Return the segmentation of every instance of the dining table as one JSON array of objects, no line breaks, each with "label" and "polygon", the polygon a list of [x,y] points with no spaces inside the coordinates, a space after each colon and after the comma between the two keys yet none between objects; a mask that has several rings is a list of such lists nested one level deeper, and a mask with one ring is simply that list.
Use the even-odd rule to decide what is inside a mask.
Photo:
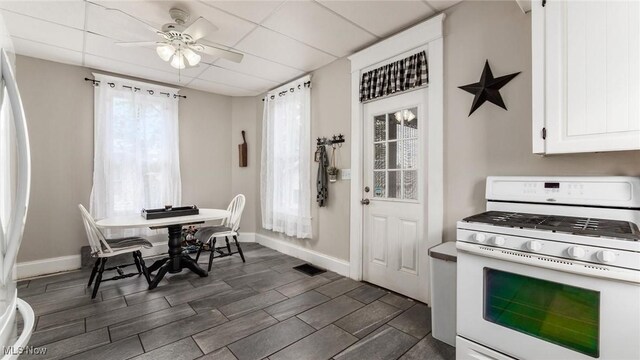
[{"label": "dining table", "polygon": [[222,220],[230,216],[230,211],[219,209],[199,209],[199,214],[182,216],[176,216],[154,219],[147,219],[141,215],[121,216],[104,218],[96,221],[96,225],[100,228],[105,229],[127,229],[134,228],[167,229],[168,235],[168,257],[155,261],[148,269],[149,273],[157,272],[149,284],[149,290],[154,289],[167,273],[180,273],[184,268],[188,269],[202,277],[208,276],[207,271],[199,267],[196,261],[186,254],[182,253],[182,227],[190,225],[200,224],[210,221]]}]

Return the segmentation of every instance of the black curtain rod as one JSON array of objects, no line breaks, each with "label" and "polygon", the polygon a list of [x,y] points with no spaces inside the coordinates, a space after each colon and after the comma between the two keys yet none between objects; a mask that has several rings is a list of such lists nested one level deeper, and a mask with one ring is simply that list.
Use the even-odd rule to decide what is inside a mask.
[{"label": "black curtain rod", "polygon": [[[278,93],[278,95],[279,97],[283,96],[287,94],[287,92],[294,92],[296,88],[292,87],[288,90],[289,91],[285,90]],[[301,90],[301,86],[308,87],[310,87],[311,83],[311,81],[309,81],[302,84],[300,84],[296,87]],[[272,95],[269,97],[271,100],[275,99],[275,95]],[[265,98],[263,98],[262,101],[265,101]]]},{"label": "black curtain rod", "polygon": [[[88,78],[84,78],[85,81],[89,81],[90,82],[95,86],[99,86],[100,82],[99,80],[92,79]],[[124,85],[121,87],[130,89],[136,92],[141,90],[140,88],[131,86]],[[173,94],[173,95],[174,100],[176,98],[182,98],[186,99],[187,97],[183,95],[175,94]],[[160,95],[165,95],[169,98],[172,94],[168,93],[169,92],[159,92]],[[115,83],[111,82],[107,82],[107,83],[111,88],[115,88]],[[154,95],[155,91],[153,90],[147,90],[147,91],[150,95]]]}]

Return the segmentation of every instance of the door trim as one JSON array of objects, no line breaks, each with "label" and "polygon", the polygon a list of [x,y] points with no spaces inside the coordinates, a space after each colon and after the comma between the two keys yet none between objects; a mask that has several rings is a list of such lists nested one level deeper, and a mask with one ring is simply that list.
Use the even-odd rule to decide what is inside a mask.
[{"label": "door trim", "polygon": [[352,166],[351,173],[350,226],[350,277],[355,280],[362,280],[363,272],[363,229],[364,223],[363,208],[360,202],[362,197],[364,158],[363,146],[364,116],[363,105],[359,100],[359,87],[360,77],[363,72],[406,55],[426,50],[429,69],[429,85],[427,108],[428,117],[425,140],[427,144],[427,166],[424,172],[426,188],[425,215],[425,236],[427,242],[434,245],[442,242],[443,214],[443,92],[443,62],[443,23],[446,15],[442,13],[430,19],[348,57],[351,62],[351,150]]}]

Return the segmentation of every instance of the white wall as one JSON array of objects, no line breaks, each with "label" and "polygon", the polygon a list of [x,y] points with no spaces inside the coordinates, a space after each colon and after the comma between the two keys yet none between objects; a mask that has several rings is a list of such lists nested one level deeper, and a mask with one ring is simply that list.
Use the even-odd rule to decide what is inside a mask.
[{"label": "white wall", "polygon": [[[261,102],[258,104],[255,97],[234,97],[232,101],[232,130],[229,137],[231,140],[231,157],[232,195],[239,194],[245,194],[246,201],[240,229],[241,236],[246,233],[255,233],[256,229],[256,222],[258,215],[260,203],[259,181],[260,169],[260,151],[257,128],[258,124],[258,119],[261,119],[262,113]],[[247,167],[239,167],[239,154],[238,145],[242,143],[241,131],[245,131],[248,152]]]},{"label": "white wall", "polygon": [[[346,59],[340,59],[313,72],[311,76],[311,145],[308,151],[308,156],[312,158],[316,150],[316,137],[328,137],[342,133],[345,137],[346,141],[336,154],[337,168],[350,168],[350,62]],[[311,177],[309,186],[311,187],[311,208],[313,237],[309,239],[299,239],[289,237],[263,229],[261,225],[261,213],[257,202],[258,209],[256,223],[258,234],[278,239],[292,245],[323,254],[335,258],[348,261],[349,257],[349,204],[350,184],[348,180],[339,180],[335,183],[329,184],[329,194],[327,206],[320,208],[316,201],[316,189],[317,163],[311,161]],[[261,136],[262,111],[258,115],[258,132]],[[253,99],[262,110],[261,97]],[[259,181],[256,186],[259,195]]]}]

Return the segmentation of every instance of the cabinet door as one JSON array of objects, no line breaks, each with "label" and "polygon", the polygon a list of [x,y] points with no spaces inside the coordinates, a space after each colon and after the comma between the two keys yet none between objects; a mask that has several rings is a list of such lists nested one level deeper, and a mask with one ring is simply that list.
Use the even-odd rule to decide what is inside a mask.
[{"label": "cabinet door", "polygon": [[546,6],[541,10],[544,28],[544,119],[546,130],[545,153],[555,153],[610,151],[640,149],[640,4],[637,0],[621,1],[602,1],[547,1]]}]

